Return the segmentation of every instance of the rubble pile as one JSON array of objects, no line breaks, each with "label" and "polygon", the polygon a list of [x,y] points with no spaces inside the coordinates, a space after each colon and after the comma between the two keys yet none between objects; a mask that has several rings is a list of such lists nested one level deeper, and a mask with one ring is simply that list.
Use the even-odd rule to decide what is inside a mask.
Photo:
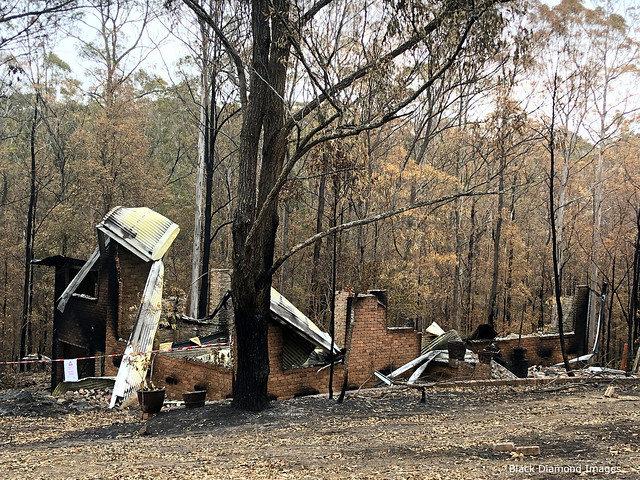
[{"label": "rubble pile", "polygon": [[[574,366],[572,371],[574,376],[584,378],[603,377],[610,378],[620,376],[625,376],[626,372],[622,370],[608,368],[595,366],[588,366],[581,368],[577,368]],[[529,367],[528,376],[534,378],[550,378],[568,375],[564,367],[564,366],[555,365],[553,366],[545,366],[536,365]]]},{"label": "rubble pile", "polygon": [[528,368],[528,376],[532,378],[542,378],[553,377],[566,374],[565,367],[549,366],[534,365]]},{"label": "rubble pile", "polygon": [[517,379],[518,377],[505,367],[501,365],[494,360],[491,360],[491,378],[494,379],[506,380]]},{"label": "rubble pile", "polygon": [[82,413],[94,410],[108,410],[111,395],[111,389],[79,389],[75,391],[69,391],[58,397],[50,395],[47,389],[36,386],[24,388],[0,390],[0,416],[47,416],[74,413]]},{"label": "rubble pile", "polygon": [[32,391],[24,389],[18,389],[14,390],[5,390],[0,393],[0,416],[23,416],[40,415],[45,412],[48,414],[63,413],[64,409],[56,404],[56,399],[46,394],[39,391]]},{"label": "rubble pile", "polygon": [[111,396],[111,389],[85,389],[81,388],[76,391],[68,391],[61,397],[57,398],[57,404],[68,407],[69,409],[81,412],[96,409],[108,409]]}]

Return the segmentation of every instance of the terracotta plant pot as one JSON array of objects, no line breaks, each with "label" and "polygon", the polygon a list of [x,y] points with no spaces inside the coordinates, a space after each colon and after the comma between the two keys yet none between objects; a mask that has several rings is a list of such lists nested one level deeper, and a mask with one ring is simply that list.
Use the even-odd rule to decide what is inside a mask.
[{"label": "terracotta plant pot", "polygon": [[189,409],[193,408],[197,408],[201,407],[205,405],[206,394],[206,390],[202,390],[198,391],[186,392],[182,394],[185,405],[185,408]]},{"label": "terracotta plant pot", "polygon": [[165,394],[165,389],[157,389],[155,390],[139,390],[137,393],[140,406],[143,413],[147,413],[154,414],[160,412],[164,402]]}]

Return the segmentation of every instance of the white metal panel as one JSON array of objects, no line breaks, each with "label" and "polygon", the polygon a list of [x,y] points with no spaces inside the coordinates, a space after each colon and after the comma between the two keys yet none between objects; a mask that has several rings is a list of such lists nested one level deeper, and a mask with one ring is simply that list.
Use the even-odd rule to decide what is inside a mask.
[{"label": "white metal panel", "polygon": [[118,398],[125,399],[139,389],[146,375],[150,356],[149,352],[152,348],[160,317],[163,286],[164,266],[161,260],[157,260],[152,265],[143,294],[141,305],[117,375],[111,400],[110,407],[114,407]]},{"label": "white metal panel", "polygon": [[130,208],[120,206],[111,210],[97,226],[98,230],[112,238],[145,261],[154,261],[162,258],[179,232],[179,226],[162,215],[146,207]]},{"label": "white metal panel", "polygon": [[[96,248],[90,257],[73,279],[71,281],[59,298],[57,307],[60,312],[63,312],[69,299],[73,294],[89,272],[92,269],[100,255],[100,248],[96,246]],[[106,243],[108,245],[108,238]]]},{"label": "white metal panel", "polygon": [[[292,327],[315,345],[322,348],[327,351],[330,351],[332,346],[331,337],[328,333],[322,331],[307,317],[288,300],[272,287],[271,289],[270,308],[273,318],[284,324]],[[334,343],[333,345],[334,353],[339,353],[339,347]]]}]

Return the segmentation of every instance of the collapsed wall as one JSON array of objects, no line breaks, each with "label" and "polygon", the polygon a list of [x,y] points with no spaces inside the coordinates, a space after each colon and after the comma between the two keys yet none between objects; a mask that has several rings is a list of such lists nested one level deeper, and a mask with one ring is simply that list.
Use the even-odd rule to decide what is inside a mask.
[{"label": "collapsed wall", "polygon": [[[336,324],[342,326],[336,329],[336,338],[347,338],[349,334],[347,326],[351,326],[351,349],[349,359],[349,387],[356,388],[363,386],[373,386],[373,372],[377,370],[393,369],[416,357],[420,351],[421,334],[411,327],[387,328],[386,305],[380,295],[372,293],[348,300],[350,292],[338,292],[337,303],[350,307],[336,311]],[[207,399],[212,400],[230,397],[232,393],[232,368],[185,358],[176,358],[161,353],[154,358],[153,379],[154,384],[166,387],[168,398],[180,400],[182,393],[200,389],[207,389]],[[284,368],[285,345],[291,335],[291,330],[271,320],[268,326],[268,336],[270,367],[268,394],[275,399],[285,399],[303,395],[328,392],[330,368],[326,366],[318,365]],[[341,389],[344,377],[344,364],[336,364],[334,370],[333,389],[336,393]]]}]

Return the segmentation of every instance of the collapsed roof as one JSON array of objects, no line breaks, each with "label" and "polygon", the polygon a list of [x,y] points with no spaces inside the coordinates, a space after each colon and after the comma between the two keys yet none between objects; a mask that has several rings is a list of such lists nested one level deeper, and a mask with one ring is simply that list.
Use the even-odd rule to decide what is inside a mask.
[{"label": "collapsed roof", "polygon": [[[331,337],[328,333],[324,332],[318,327],[288,300],[272,287],[271,294],[270,308],[273,319],[283,325],[293,329],[304,338],[317,347],[327,352],[331,352],[332,343]],[[339,347],[333,342],[333,353],[336,354],[340,352]]]},{"label": "collapsed roof", "polygon": [[102,235],[106,235],[123,246],[146,262],[160,260],[165,254],[179,232],[179,226],[164,216],[146,207],[130,208],[119,206],[111,210],[97,226],[101,244],[104,244]]},{"label": "collapsed roof", "polygon": [[[113,408],[118,397],[125,399],[138,388],[146,375],[148,360],[146,352],[151,349],[160,316],[164,268],[161,260],[170,247],[179,232],[179,226],[160,214],[146,207],[130,208],[119,206],[111,210],[97,226],[99,245],[58,300],[58,309],[63,311],[66,303],[106,249],[110,241],[114,241],[144,261],[153,263],[141,300],[141,306],[134,324],[115,383],[111,404]],[[300,350],[304,350],[306,357],[313,348],[329,353],[337,354],[341,351],[336,344],[332,342],[329,334],[321,330],[306,316],[281,294],[272,288],[271,293],[271,316],[273,320],[290,329],[310,347],[301,348],[300,342],[294,342],[293,346]]]}]

